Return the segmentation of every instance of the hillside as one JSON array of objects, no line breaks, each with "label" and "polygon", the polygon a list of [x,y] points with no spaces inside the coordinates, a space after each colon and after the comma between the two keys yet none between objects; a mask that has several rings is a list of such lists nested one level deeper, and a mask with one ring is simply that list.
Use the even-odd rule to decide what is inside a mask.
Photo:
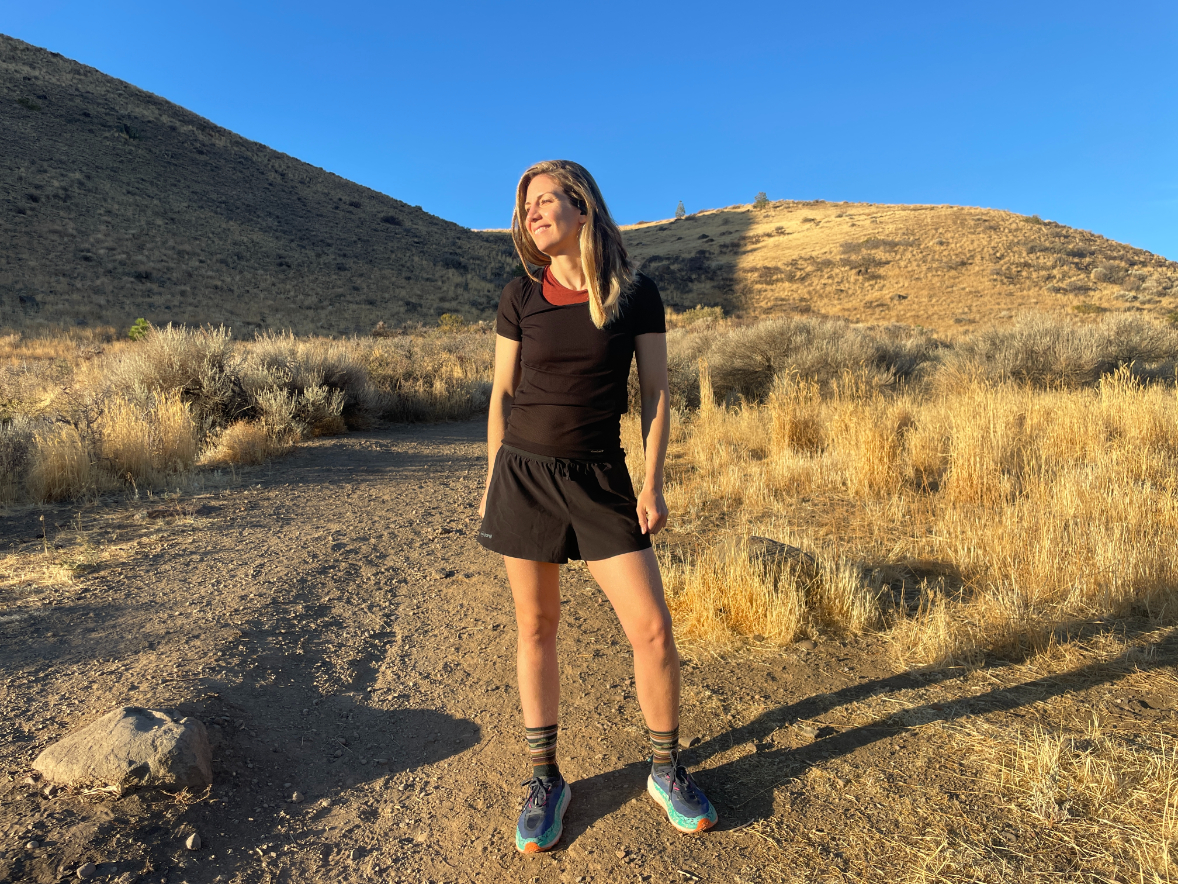
[{"label": "hillside", "polygon": [[[57,54],[0,36],[0,329],[31,330],[41,326],[108,325],[123,329],[141,315],[154,323],[227,324],[239,335],[267,328],[305,333],[365,333],[376,324],[433,323],[442,312],[489,320],[517,261],[504,231],[472,231],[241,137],[171,103]],[[1004,321],[1026,307],[1051,312],[1141,311],[1167,317],[1178,305],[1178,264],[1095,234],[998,210],[948,206],[910,206],[782,201],[699,212],[679,221],[641,223],[624,228],[626,240],[640,266],[658,282],[671,309],[720,304],[727,313],[752,318],[792,311],[828,314],[865,322],[918,324],[944,331]]]},{"label": "hillside", "polygon": [[442,311],[492,311],[516,261],[504,237],[476,233],[241,137],[167,101],[49,51],[0,35],[0,327],[28,329],[43,325],[127,325],[140,315],[154,322],[226,323],[239,333],[269,327],[310,334],[367,331],[377,322],[435,321]]},{"label": "hillside", "polygon": [[678,310],[698,304],[722,306],[727,312],[754,318],[791,311],[822,313],[865,322],[917,324],[943,331],[1004,322],[1026,307],[1049,312],[1141,311],[1165,317],[1178,307],[1178,263],[1088,232],[1004,211],[964,207],[780,201],[758,208],[748,205],[701,212],[677,221],[641,223],[624,228],[627,245],[643,270],[659,283],[667,303]]}]

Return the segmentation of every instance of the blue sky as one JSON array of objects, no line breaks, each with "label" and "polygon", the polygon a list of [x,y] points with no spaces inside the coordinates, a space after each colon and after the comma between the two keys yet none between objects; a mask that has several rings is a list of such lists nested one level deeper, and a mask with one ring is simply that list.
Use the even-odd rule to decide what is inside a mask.
[{"label": "blue sky", "polygon": [[777,198],[978,205],[1040,215],[1178,259],[1178,2],[1162,2],[812,3],[691,2],[499,3],[292,2],[9,0],[0,4],[0,31],[61,53],[173,101],[241,134],[469,227],[505,226],[518,173],[536,159],[573,158],[592,170],[620,223],[669,217],[681,198],[689,211],[751,201],[758,190]]}]

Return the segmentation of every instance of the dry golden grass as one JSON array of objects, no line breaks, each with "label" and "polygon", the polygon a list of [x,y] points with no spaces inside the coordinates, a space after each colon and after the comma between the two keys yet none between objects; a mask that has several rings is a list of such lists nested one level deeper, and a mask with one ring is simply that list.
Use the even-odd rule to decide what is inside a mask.
[{"label": "dry golden grass", "polygon": [[[1173,387],[1141,383],[1124,367],[1093,387],[1068,390],[1037,390],[1008,383],[973,382],[955,390],[936,384],[884,394],[848,380],[825,396],[797,378],[782,378],[764,403],[725,408],[705,404],[696,414],[679,413],[673,425],[666,490],[678,536],[716,539],[715,545],[696,550],[678,545],[668,564],[670,597],[688,631],[718,638],[733,632],[790,638],[816,621],[855,631],[886,621],[900,660],[917,666],[979,661],[987,654],[1018,656],[1042,651],[1059,633],[1103,617],[1142,614],[1162,623],[1178,619],[1178,554],[1169,540],[1178,528],[1178,400]],[[739,538],[765,533],[807,549],[832,577],[790,575],[788,592],[747,566]],[[625,437],[637,483],[641,478],[637,416],[628,417]],[[808,521],[799,502],[820,499],[831,523]],[[709,403],[711,370],[700,368],[701,399]]]},{"label": "dry golden grass", "polygon": [[49,501],[78,496],[100,489],[89,449],[76,428],[66,425],[55,425],[42,430],[33,436],[32,451],[27,476],[27,490],[34,500]]},{"label": "dry golden grass", "polygon": [[1172,735],[1157,733],[1144,740],[1122,736],[1103,727],[1098,716],[1092,716],[1086,732],[1075,735],[1038,726],[1014,734],[982,723],[960,733],[958,739],[988,774],[989,784],[1015,807],[1041,835],[1072,855],[1088,874],[1108,880],[1128,880],[1169,884],[1178,870],[1178,744]]}]

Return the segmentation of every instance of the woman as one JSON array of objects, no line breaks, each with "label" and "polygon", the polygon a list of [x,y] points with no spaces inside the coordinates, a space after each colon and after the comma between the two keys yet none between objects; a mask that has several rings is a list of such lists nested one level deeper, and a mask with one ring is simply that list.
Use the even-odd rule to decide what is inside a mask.
[{"label": "woman", "polygon": [[[582,166],[568,161],[548,161],[531,166],[518,182],[512,237],[523,266],[542,268],[506,285],[498,311],[494,378],[488,425],[489,472],[480,512],[482,545],[503,555],[515,605],[518,630],[517,669],[526,738],[534,770],[517,827],[516,844],[523,853],[549,850],[558,842],[571,794],[556,761],[559,688],[556,636],[560,610],[559,565],[582,557],[612,605],[633,648],[637,696],[649,730],[653,754],[647,789],[680,831],[701,831],[716,824],[716,811],[678,761],[680,669],[668,611],[650,537],[666,524],[667,510],[662,491],[669,418],[664,312],[656,286],[632,270],[619,232],[592,177]],[[634,496],[620,443],[620,415],[627,410],[627,377],[636,356],[640,383],[646,470],[641,494]]]}]

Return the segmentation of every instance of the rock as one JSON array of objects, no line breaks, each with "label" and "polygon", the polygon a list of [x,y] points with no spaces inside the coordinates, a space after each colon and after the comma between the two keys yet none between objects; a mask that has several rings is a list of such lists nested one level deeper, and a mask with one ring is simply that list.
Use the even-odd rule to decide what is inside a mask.
[{"label": "rock", "polygon": [[295,791],[290,798],[293,803],[301,803],[306,799],[303,793],[299,791]]},{"label": "rock", "polygon": [[681,736],[679,742],[680,749],[687,749],[696,746],[701,742],[701,738],[698,736],[691,737]]},{"label": "rock", "polygon": [[354,848],[349,851],[348,857],[351,861],[355,862],[361,858],[361,852],[359,848]]},{"label": "rock", "polygon": [[435,579],[445,579],[453,576],[455,571],[442,569],[436,569],[431,572],[431,576]]},{"label": "rock", "polygon": [[188,850],[195,851],[200,849],[202,844],[200,836],[198,833],[193,833],[185,840],[185,846]]},{"label": "rock", "polygon": [[615,853],[616,857],[623,860],[626,856],[625,850],[618,849]]},{"label": "rock", "polygon": [[35,850],[40,847],[40,843],[35,840],[31,840],[26,843],[26,849],[31,850]]},{"label": "rock", "polygon": [[47,779],[56,783],[97,782],[118,786],[177,787],[205,787],[212,783],[211,751],[205,726],[195,718],[187,717],[177,720],[162,712],[136,707],[123,707],[114,710],[91,724],[67,736],[42,752],[32,765]]},{"label": "rock", "polygon": [[810,639],[804,639],[795,643],[795,648],[801,651],[811,651],[816,649],[817,643]]},{"label": "rock", "polygon": [[761,634],[754,634],[752,638],[757,642],[764,642],[767,638]]},{"label": "rock", "polygon": [[96,874],[97,868],[95,864],[91,862],[87,862],[81,866],[76,870],[76,874],[79,879],[88,879],[92,877]]},{"label": "rock", "polygon": [[813,555],[797,547],[768,538],[759,536],[750,536],[748,540],[748,553],[750,561],[772,570],[778,570],[788,563],[793,562],[802,565],[811,570],[816,567],[816,561]]},{"label": "rock", "polygon": [[816,739],[819,733],[819,728],[810,725],[798,724],[794,727],[801,735],[811,740]]}]

